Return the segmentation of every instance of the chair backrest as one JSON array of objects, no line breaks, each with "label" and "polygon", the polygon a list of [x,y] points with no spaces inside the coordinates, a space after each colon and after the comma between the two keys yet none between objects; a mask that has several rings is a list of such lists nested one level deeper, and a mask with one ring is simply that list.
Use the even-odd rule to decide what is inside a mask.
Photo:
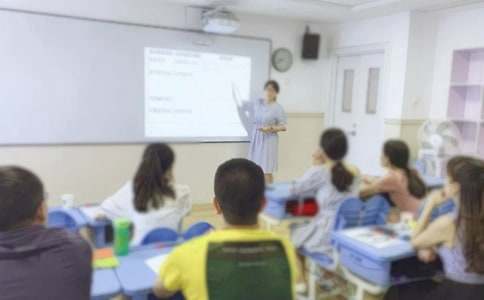
[{"label": "chair backrest", "polygon": [[175,242],[178,240],[179,236],[177,232],[171,229],[167,228],[156,228],[149,232],[143,239],[141,243],[142,245],[153,244],[151,243],[170,242]]},{"label": "chair backrest", "polygon": [[51,228],[62,228],[66,229],[70,231],[76,231],[79,229],[79,225],[76,221],[74,217],[70,215],[68,211],[66,211],[58,209],[53,209],[55,210],[50,210],[48,213],[47,226]]},{"label": "chair backrest", "polygon": [[183,237],[185,240],[189,240],[196,237],[203,235],[208,232],[214,229],[214,227],[210,224],[206,222],[199,222],[192,225],[183,233]]},{"label": "chair backrest", "polygon": [[449,200],[443,203],[432,211],[431,218],[431,220],[434,220],[444,215],[454,212],[454,211],[456,208],[455,202],[451,199],[449,199]]},{"label": "chair backrest", "polygon": [[356,198],[350,198],[343,201],[338,210],[335,221],[334,230],[340,230],[354,227],[359,225],[359,222],[364,205],[360,199]]},{"label": "chair backrest", "polygon": [[375,195],[366,201],[365,204],[364,210],[362,214],[361,220],[359,225],[361,226],[382,225],[386,223],[386,219],[388,214],[390,210],[390,206],[387,199],[380,195]]},{"label": "chair backrest", "polygon": [[387,215],[389,211],[390,207],[387,200],[383,196],[377,195],[364,202],[358,198],[350,198],[343,201],[338,210],[334,227],[334,230],[339,230],[362,226],[380,225],[385,224]]}]

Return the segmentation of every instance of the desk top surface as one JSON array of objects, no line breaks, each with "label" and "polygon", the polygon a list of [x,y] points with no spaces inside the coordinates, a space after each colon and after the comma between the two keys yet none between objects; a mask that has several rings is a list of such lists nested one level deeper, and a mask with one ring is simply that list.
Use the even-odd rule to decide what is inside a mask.
[{"label": "desk top surface", "polygon": [[121,286],[119,281],[114,270],[112,269],[98,269],[100,270],[95,270],[93,274],[93,278],[91,288],[91,294],[92,298],[103,297],[101,298],[111,297],[115,296],[121,292]]},{"label": "desk top surface", "polygon": [[387,226],[371,226],[369,227],[364,227],[338,231],[332,234],[338,247],[342,246],[364,255],[372,259],[382,261],[393,261],[405,258],[415,256],[415,251],[408,239],[408,233],[397,232],[394,236],[383,233],[378,229],[394,229]]},{"label": "desk top surface", "polygon": [[120,263],[119,267],[115,270],[124,292],[128,296],[132,296],[138,294],[147,294],[151,291],[156,280],[157,276],[148,266],[145,262],[148,259],[163,254],[170,253],[174,246],[153,245],[155,246],[150,246],[138,247],[132,250],[127,256],[119,257]]}]

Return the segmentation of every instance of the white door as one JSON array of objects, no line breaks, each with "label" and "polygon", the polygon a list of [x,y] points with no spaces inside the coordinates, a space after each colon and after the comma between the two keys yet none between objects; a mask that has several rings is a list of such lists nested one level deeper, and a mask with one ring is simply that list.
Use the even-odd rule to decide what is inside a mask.
[{"label": "white door", "polygon": [[335,99],[333,107],[333,120],[334,126],[342,128],[347,134],[350,144],[350,149],[347,160],[357,166],[363,174],[374,175],[380,175],[382,171],[380,164],[380,156],[384,139],[383,98],[384,53],[379,53],[365,55],[340,57],[338,61]]}]

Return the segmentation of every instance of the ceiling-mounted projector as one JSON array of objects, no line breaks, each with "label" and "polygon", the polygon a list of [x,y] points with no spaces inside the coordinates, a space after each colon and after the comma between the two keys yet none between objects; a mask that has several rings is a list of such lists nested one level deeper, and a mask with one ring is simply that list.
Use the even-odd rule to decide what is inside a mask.
[{"label": "ceiling-mounted projector", "polygon": [[215,8],[206,11],[202,13],[202,27],[203,31],[211,33],[224,34],[228,34],[236,32],[240,28],[240,23],[237,17],[233,13],[228,11],[224,9]]}]

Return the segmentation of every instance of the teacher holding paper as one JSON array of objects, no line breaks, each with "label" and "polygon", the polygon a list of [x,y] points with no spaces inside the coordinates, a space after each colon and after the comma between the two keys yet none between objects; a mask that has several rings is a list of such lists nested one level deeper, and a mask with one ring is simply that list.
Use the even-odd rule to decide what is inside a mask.
[{"label": "teacher holding paper", "polygon": [[249,159],[259,165],[264,171],[266,182],[269,184],[273,182],[273,173],[277,170],[278,164],[278,133],[285,131],[287,122],[285,112],[283,108],[277,101],[277,97],[280,91],[279,85],[275,80],[270,80],[264,85],[265,95],[263,99],[259,99],[255,101],[253,109],[252,132],[249,134],[251,139],[249,153]]}]

